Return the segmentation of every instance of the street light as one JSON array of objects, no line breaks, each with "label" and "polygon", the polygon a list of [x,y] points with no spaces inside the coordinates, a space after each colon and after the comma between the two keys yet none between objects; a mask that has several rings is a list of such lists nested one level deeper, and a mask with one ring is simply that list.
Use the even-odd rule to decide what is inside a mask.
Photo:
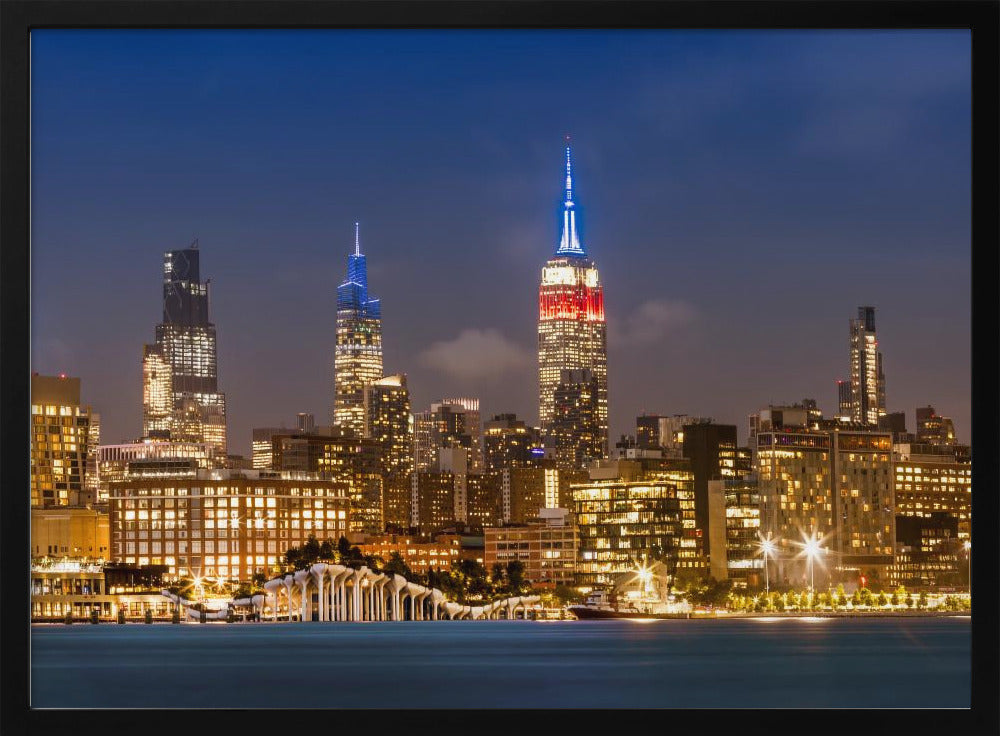
[{"label": "street light", "polygon": [[769,581],[768,558],[773,555],[776,549],[776,544],[771,538],[771,533],[769,532],[766,539],[762,538],[761,539],[759,547],[764,559],[765,575],[766,595],[769,595]]},{"label": "street light", "polygon": [[971,541],[966,539],[963,543],[963,548],[966,554],[967,562],[967,581],[970,594],[971,596]]},{"label": "street light", "polygon": [[804,552],[807,557],[809,567],[810,579],[810,591],[814,591],[814,561],[823,551],[814,531],[804,545]]}]

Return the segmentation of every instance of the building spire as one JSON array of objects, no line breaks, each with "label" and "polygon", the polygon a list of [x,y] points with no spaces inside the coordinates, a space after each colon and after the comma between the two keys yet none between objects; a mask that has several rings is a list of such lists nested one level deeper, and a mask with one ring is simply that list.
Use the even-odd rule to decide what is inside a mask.
[{"label": "building spire", "polygon": [[361,255],[360,249],[359,238],[359,223],[355,221],[355,255]]},{"label": "building spire", "polygon": [[570,136],[566,134],[566,166],[565,193],[562,234],[556,255],[562,255],[585,256],[586,254],[579,240],[575,220],[575,213],[572,192],[572,173],[571,150],[569,144]]}]

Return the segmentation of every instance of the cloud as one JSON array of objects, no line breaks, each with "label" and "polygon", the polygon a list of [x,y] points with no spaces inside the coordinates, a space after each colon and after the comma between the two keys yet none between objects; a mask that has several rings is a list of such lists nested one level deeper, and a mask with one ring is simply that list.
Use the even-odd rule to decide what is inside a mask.
[{"label": "cloud", "polygon": [[453,340],[435,342],[419,356],[422,364],[461,379],[496,378],[507,372],[520,370],[530,365],[531,357],[525,349],[507,339],[496,329],[465,329]]},{"label": "cloud", "polygon": [[648,345],[664,339],[671,333],[686,326],[697,319],[698,313],[693,306],[685,302],[676,300],[652,299],[644,302],[627,317],[617,336],[617,342],[626,345]]}]

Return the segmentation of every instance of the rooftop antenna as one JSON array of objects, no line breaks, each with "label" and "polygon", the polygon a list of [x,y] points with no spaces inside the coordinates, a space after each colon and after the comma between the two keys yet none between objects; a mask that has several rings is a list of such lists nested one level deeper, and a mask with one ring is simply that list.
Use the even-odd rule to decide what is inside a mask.
[{"label": "rooftop antenna", "polygon": [[190,248],[197,249],[199,246],[199,240],[196,236],[191,244]]},{"label": "rooftop antenna", "polygon": [[359,223],[355,221],[355,255],[361,255],[359,241]]}]

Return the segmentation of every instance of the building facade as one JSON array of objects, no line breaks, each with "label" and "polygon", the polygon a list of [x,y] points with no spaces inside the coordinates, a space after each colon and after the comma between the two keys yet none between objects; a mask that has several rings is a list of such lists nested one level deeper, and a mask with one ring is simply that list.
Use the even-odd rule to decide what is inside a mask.
[{"label": "building facade", "polygon": [[348,270],[346,280],[337,288],[336,342],[334,364],[334,396],[332,423],[362,436],[365,428],[364,386],[383,378],[382,336],[380,300],[371,296],[368,290],[366,256],[360,250],[358,223],[355,223],[355,250],[348,258]]},{"label": "building facade", "polygon": [[541,447],[541,438],[536,428],[528,426],[514,415],[507,413],[493,416],[485,425],[483,435],[484,471],[488,473],[501,471],[506,468],[518,468],[538,466],[539,456],[545,452]]},{"label": "building facade", "polygon": [[880,417],[886,413],[885,382],[882,364],[882,355],[878,348],[878,343],[873,306],[858,307],[858,318],[850,320],[850,384],[851,388],[850,417],[853,422],[877,427]]},{"label": "building facade", "polygon": [[414,469],[420,471],[432,470],[438,467],[438,458],[442,448],[464,448],[467,452],[469,472],[482,472],[482,432],[478,398],[444,400],[431,404],[430,410],[414,414]]},{"label": "building facade", "polygon": [[711,519],[708,536],[710,574],[715,580],[731,580],[734,589],[761,588],[765,583],[764,559],[761,553],[760,518],[760,494],[756,479],[741,478],[708,481],[708,506]]},{"label": "building facade", "polygon": [[633,570],[646,559],[664,561],[669,570],[675,570],[678,549],[682,536],[681,510],[675,485],[664,481],[591,480],[573,487],[573,510],[577,525],[578,535],[576,585],[589,587],[612,584],[616,575]]},{"label": "building facade", "polygon": [[564,469],[585,469],[592,461],[604,459],[607,454],[607,437],[606,428],[602,428],[599,397],[601,387],[590,369],[561,370],[559,383],[554,392],[554,414],[551,425],[550,437],[554,446],[557,466]]},{"label": "building facade", "polygon": [[218,390],[218,371],[216,329],[209,319],[208,282],[200,281],[200,253],[196,242],[191,248],[164,253],[163,322],[155,327],[155,344],[143,346],[143,429],[146,436],[168,433],[170,440],[211,444],[222,457],[227,453],[226,396]]},{"label": "building facade", "polygon": [[201,470],[191,463],[186,471],[148,476],[130,469],[123,480],[111,483],[109,504],[112,558],[125,564],[166,566],[170,577],[205,577],[248,582],[256,571],[266,572],[278,564],[289,547],[302,546],[311,534],[321,540],[346,535],[350,527],[350,500],[346,484],[303,472]]},{"label": "building facade", "polygon": [[542,516],[523,525],[486,528],[484,532],[485,546],[485,567],[490,572],[495,564],[505,565],[516,560],[524,565],[524,578],[535,587],[550,588],[560,585],[571,586],[575,583],[577,537],[576,528],[566,509],[545,509]]},{"label": "building facade", "polygon": [[89,444],[91,436],[90,423],[92,414],[89,406],[80,406],[80,379],[64,376],[43,376],[36,373],[31,375],[31,404],[30,495],[32,507],[80,505],[96,501],[87,492],[86,470],[91,451]]},{"label": "building facade", "polygon": [[540,467],[518,468],[505,468],[498,474],[500,485],[500,516],[505,524],[524,524],[538,517],[543,509],[559,508],[570,509],[573,501],[572,484],[587,482],[590,477],[586,470],[568,470],[557,468],[552,461],[544,461]]},{"label": "building facade", "polygon": [[53,557],[87,558],[96,560],[110,558],[110,538],[108,513],[84,506],[32,507],[31,514],[30,545],[32,558]]},{"label": "building facade", "polygon": [[565,193],[561,240],[555,254],[544,266],[539,291],[538,357],[539,371],[539,410],[542,433],[548,438],[556,415],[556,392],[564,370],[589,369],[597,383],[596,395],[599,433],[603,439],[601,457],[607,457],[608,444],[607,338],[602,287],[597,268],[582,246],[577,229],[575,203],[573,199],[570,150],[567,146]]}]

